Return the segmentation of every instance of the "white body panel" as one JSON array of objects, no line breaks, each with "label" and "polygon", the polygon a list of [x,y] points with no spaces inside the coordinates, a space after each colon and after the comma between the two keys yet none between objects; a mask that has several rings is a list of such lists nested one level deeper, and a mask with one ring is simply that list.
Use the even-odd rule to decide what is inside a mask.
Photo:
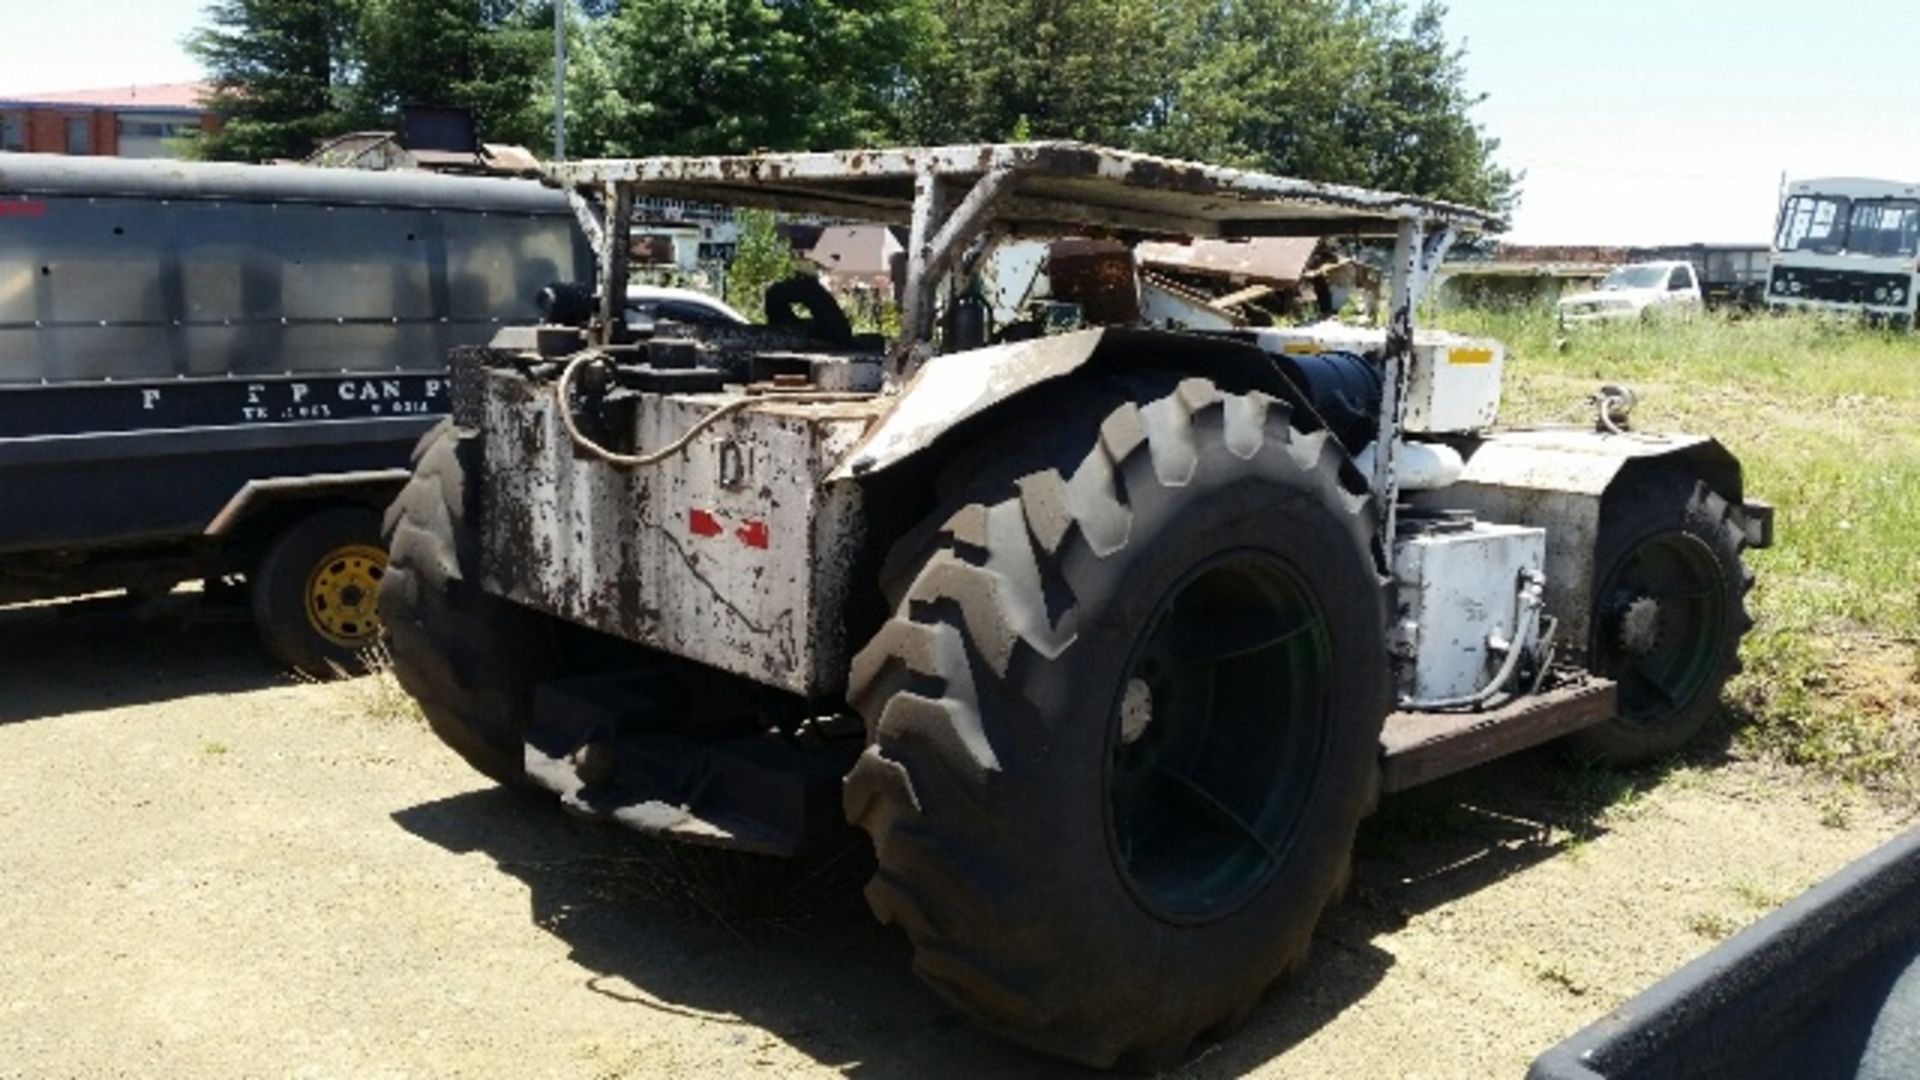
[{"label": "white body panel", "polygon": [[[733,414],[712,426],[655,468],[627,471],[577,453],[559,422],[551,393],[530,392],[515,377],[495,375],[487,403],[484,537],[487,591],[579,624],[806,696],[841,682],[847,660],[844,612],[848,580],[864,528],[857,486],[825,483],[826,475],[858,440],[878,407],[872,403],[769,404]],[[663,446],[735,394],[648,394],[634,419],[638,447]]]},{"label": "white body panel", "polygon": [[1477,522],[1458,531],[1418,532],[1397,541],[1394,564],[1397,599],[1396,646],[1404,662],[1400,666],[1401,698],[1427,701],[1465,697],[1481,691],[1497,675],[1510,648],[1530,649],[1534,642],[1512,640],[1524,629],[1520,599],[1524,575],[1541,573],[1545,556],[1545,529]]}]

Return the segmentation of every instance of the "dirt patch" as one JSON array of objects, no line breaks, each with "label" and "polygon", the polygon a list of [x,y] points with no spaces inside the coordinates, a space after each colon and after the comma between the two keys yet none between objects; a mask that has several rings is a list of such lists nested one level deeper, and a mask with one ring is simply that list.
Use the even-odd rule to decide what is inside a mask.
[{"label": "dirt patch", "polygon": [[[0,682],[10,690],[0,734],[0,813],[11,826],[1,839],[0,1074],[685,1076],[745,1072],[945,1076],[1059,1071],[974,1030],[912,980],[905,943],[864,914],[857,856],[801,866],[693,855],[571,820],[548,801],[491,788],[364,682],[319,687],[279,676],[259,658],[244,629],[145,627],[115,619],[0,621]],[[1204,1049],[1182,1074],[1516,1076],[1539,1051],[1903,827],[1902,812],[1794,772],[1709,754],[1698,764],[1640,776],[1577,770],[1539,753],[1389,801],[1364,830],[1354,893],[1325,923],[1310,964],[1231,1039]]]}]

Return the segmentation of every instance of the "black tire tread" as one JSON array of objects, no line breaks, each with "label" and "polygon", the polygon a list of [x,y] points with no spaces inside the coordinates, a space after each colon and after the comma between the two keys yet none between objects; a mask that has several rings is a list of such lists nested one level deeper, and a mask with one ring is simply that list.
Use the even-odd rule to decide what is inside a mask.
[{"label": "black tire tread", "polygon": [[472,577],[478,564],[479,537],[468,525],[471,492],[468,485],[469,460],[479,443],[448,420],[426,434],[413,452],[413,475],[387,511],[383,525],[390,559],[378,602],[397,681],[417,701],[435,733],[480,772],[503,784],[524,785],[524,736],[529,718],[527,696],[531,667],[540,651],[533,615],[485,593]]},{"label": "black tire tread", "polygon": [[[1260,997],[1258,989],[1217,1016],[1179,1011],[1124,1026],[1100,1025],[1075,1009],[1085,988],[1049,975],[1044,926],[1010,940],[991,928],[1022,925],[1010,909],[1029,882],[994,880],[990,850],[1022,822],[1005,820],[988,799],[974,797],[1003,758],[1032,752],[1048,723],[1043,709],[1031,710],[1017,727],[979,704],[1019,665],[1059,655],[1074,639],[1076,616],[1059,568],[1077,559],[1101,559],[1125,546],[1132,523],[1131,503],[1150,487],[1179,488],[1192,478],[1200,440],[1217,440],[1244,460],[1280,443],[1294,466],[1336,486],[1329,499],[1346,512],[1354,545],[1375,550],[1371,503],[1363,492],[1327,478],[1355,476],[1326,433],[1295,430],[1286,404],[1261,394],[1229,395],[1201,379],[1188,379],[1144,406],[1121,395],[1083,459],[1072,466],[1009,476],[989,468],[975,483],[950,486],[974,497],[901,541],[885,564],[883,587],[896,609],[852,663],[848,700],[866,721],[871,742],[845,780],[845,815],[871,837],[880,867],[867,888],[867,902],[881,921],[903,928],[915,946],[915,973],[985,1026],[1037,1049],[1096,1066],[1174,1061],[1201,1033],[1244,1016]],[[1316,916],[1348,876],[1344,866],[1313,905]],[[1303,934],[1297,951],[1260,989],[1296,964],[1307,943]],[[940,819],[938,831],[926,827],[930,812]]]},{"label": "black tire tread", "polygon": [[[1617,721],[1607,721],[1568,736],[1567,748],[1582,759],[1619,767],[1639,766],[1676,751],[1697,735],[1717,707],[1726,680],[1743,669],[1738,647],[1754,623],[1746,600],[1757,579],[1743,557],[1748,544],[1734,504],[1700,480],[1665,473],[1642,481],[1611,498],[1635,509],[1628,520],[1635,525],[1643,518],[1657,522],[1664,508],[1680,507],[1680,524],[1708,543],[1730,581],[1730,633],[1720,669],[1671,733],[1642,731]],[[1615,540],[1603,523],[1597,562],[1601,574],[1621,552],[1609,550]],[[1640,529],[1623,529],[1627,541]]]}]

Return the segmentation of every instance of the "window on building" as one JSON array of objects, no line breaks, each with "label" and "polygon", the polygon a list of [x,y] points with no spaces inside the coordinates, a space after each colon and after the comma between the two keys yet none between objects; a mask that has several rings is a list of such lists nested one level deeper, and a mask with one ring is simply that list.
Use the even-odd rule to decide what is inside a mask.
[{"label": "window on building", "polygon": [[91,154],[90,136],[91,120],[87,117],[69,117],[66,122],[66,149],[68,154]]},{"label": "window on building", "polygon": [[182,156],[185,143],[202,135],[199,118],[194,114],[141,113],[120,115],[117,122],[116,155],[127,158],[177,158]]},{"label": "window on building", "polygon": [[18,112],[0,113],[0,150],[11,151],[22,151],[26,149],[25,134],[25,114]]}]

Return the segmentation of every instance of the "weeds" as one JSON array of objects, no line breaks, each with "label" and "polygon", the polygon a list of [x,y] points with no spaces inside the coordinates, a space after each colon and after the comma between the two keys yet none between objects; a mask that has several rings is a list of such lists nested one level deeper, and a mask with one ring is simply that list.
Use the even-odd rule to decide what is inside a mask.
[{"label": "weeds", "polygon": [[1782,905],[1792,898],[1792,894],[1782,895],[1750,879],[1743,878],[1733,883],[1731,889],[1744,905],[1758,911],[1769,911]]},{"label": "weeds", "polygon": [[360,651],[359,658],[365,677],[348,678],[352,673],[338,668],[336,674],[343,678],[360,712],[378,722],[398,725],[425,724],[425,718],[416,700],[401,687],[394,673],[391,653],[383,641]]},{"label": "weeds", "polygon": [[1776,507],[1775,548],[1748,555],[1760,583],[1748,600],[1757,624],[1742,648],[1746,672],[1731,682],[1727,697],[1741,749],[1908,798],[1920,794],[1920,337],[1819,318],[1705,316],[1688,320],[1591,326],[1563,336],[1548,309],[1446,312],[1440,320],[1451,329],[1499,338],[1510,354],[1504,423],[1586,422],[1586,397],[1601,382],[1626,382],[1641,398],[1632,422],[1641,430],[1711,434],[1743,461],[1748,494]]},{"label": "weeds", "polygon": [[1715,912],[1701,912],[1689,917],[1686,923],[1686,928],[1704,938],[1717,942],[1730,936],[1741,927],[1740,921],[1723,913]]}]

